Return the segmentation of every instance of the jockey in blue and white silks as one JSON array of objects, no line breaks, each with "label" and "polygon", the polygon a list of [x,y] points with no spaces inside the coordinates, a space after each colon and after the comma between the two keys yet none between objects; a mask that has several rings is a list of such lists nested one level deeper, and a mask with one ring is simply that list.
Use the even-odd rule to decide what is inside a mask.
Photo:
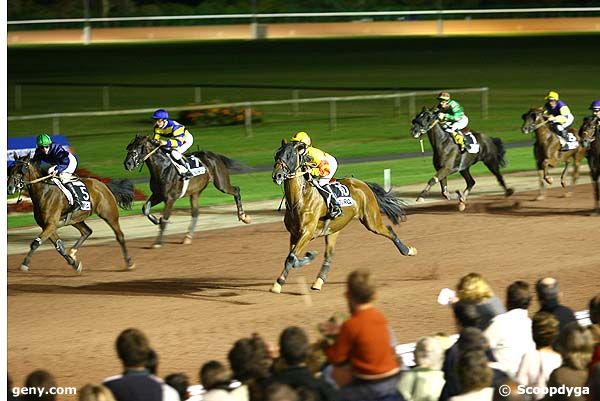
[{"label": "jockey in blue and white silks", "polygon": [[180,174],[185,178],[192,176],[187,162],[183,156],[184,152],[192,146],[193,142],[193,137],[186,127],[169,118],[168,113],[163,109],[157,109],[151,117],[155,120],[154,131],[154,139],[158,140],[164,146],[169,150],[172,157],[177,164],[175,165]]},{"label": "jockey in blue and white silks", "polygon": [[81,208],[81,201],[71,182],[72,175],[75,171],[77,167],[77,160],[75,156],[59,144],[53,143],[50,136],[46,134],[37,135],[36,141],[37,147],[32,162],[43,162],[51,165],[48,169],[48,174],[53,175],[52,181],[63,191],[70,201],[69,194],[72,196],[72,201],[70,211],[74,211]]}]

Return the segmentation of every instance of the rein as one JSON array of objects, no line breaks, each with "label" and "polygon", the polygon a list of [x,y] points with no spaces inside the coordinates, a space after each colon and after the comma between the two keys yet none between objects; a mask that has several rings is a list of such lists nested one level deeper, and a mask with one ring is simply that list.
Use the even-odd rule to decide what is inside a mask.
[{"label": "rein", "polygon": [[141,162],[143,163],[144,162],[153,154],[157,151],[162,147],[162,145],[155,148],[155,149],[150,152],[145,156],[144,157]]},{"label": "rein", "polygon": [[33,180],[31,181],[24,181],[25,186],[26,185],[29,185],[37,183],[45,180],[54,176],[53,174],[50,174]]}]

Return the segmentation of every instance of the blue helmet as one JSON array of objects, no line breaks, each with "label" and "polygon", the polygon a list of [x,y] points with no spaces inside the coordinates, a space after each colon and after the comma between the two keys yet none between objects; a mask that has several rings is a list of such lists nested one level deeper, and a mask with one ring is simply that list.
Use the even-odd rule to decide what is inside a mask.
[{"label": "blue helmet", "polygon": [[592,110],[597,111],[595,110],[600,110],[600,100],[594,100],[591,104],[589,109]]},{"label": "blue helmet", "polygon": [[158,109],[153,113],[152,118],[153,119],[157,120],[160,119],[168,119],[169,117],[169,116],[166,110],[162,109]]}]

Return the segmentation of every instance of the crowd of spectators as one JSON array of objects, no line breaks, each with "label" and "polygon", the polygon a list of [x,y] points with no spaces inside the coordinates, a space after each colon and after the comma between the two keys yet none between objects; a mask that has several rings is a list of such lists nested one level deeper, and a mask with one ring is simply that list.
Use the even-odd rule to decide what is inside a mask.
[{"label": "crowd of spectators", "polygon": [[[377,289],[372,273],[361,268],[348,275],[346,293],[349,316],[337,315],[319,325],[319,340],[311,343],[308,334],[300,327],[288,327],[280,334],[278,347],[270,346],[259,334],[237,340],[227,355],[227,363],[215,360],[204,363],[199,370],[197,380],[204,387],[202,396],[192,396],[189,391],[192,380],[183,373],[173,373],[162,379],[157,376],[158,357],[145,334],[134,328],[125,329],[116,339],[116,351],[122,365],[121,374],[109,377],[97,384],[89,384],[78,390],[79,401],[181,401],[191,399],[214,401],[494,401],[505,400],[600,401],[600,293],[589,301],[590,326],[581,326],[571,309],[561,303],[561,294],[558,281],[550,277],[539,279],[534,288],[524,281],[516,281],[507,286],[504,305],[481,275],[472,273],[461,278],[449,303],[458,334],[457,339],[441,333],[419,339],[414,350],[415,366],[404,366],[395,351],[396,339],[385,316],[375,305]],[[45,370],[36,370],[26,378],[24,387],[56,387],[54,377]],[[9,377],[9,400],[28,400],[55,401],[51,394],[13,396]],[[534,289],[539,307],[537,312],[531,311]]]}]

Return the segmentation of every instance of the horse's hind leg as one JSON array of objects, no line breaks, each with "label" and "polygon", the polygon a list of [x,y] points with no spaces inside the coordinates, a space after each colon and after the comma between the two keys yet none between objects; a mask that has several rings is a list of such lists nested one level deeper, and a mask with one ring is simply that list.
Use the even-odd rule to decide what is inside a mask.
[{"label": "horse's hind leg", "polygon": [[498,182],[504,190],[506,195],[504,196],[509,197],[514,194],[514,189],[506,186],[503,176],[500,171],[500,169],[498,165],[487,162],[484,162],[484,163],[488,169],[496,178]]},{"label": "horse's hind leg", "polygon": [[569,160],[565,161],[565,165],[561,173],[561,185],[563,189],[565,189],[564,197],[569,197],[572,195],[571,194],[566,181],[565,178],[567,174],[569,165]]},{"label": "horse's hind leg", "polygon": [[229,175],[226,171],[222,172],[218,166],[214,171],[213,178],[215,187],[220,191],[228,194],[233,195],[236,204],[237,210],[238,219],[246,224],[250,224],[251,218],[244,212],[240,192],[240,188],[236,186],[232,186],[230,182]]},{"label": "horse's hind leg", "polygon": [[459,203],[458,208],[459,211],[464,211],[466,207],[466,201],[471,190],[474,186],[476,182],[472,176],[468,168],[467,169],[460,171],[461,176],[465,179],[466,185],[465,190],[461,193],[460,191],[456,191],[458,195],[459,199]]},{"label": "horse's hind leg", "polygon": [[325,236],[326,247],[323,265],[322,266],[317,277],[317,278],[311,287],[312,290],[321,290],[323,285],[326,281],[329,270],[334,253],[335,246],[339,232],[338,232]]},{"label": "horse's hind leg", "polygon": [[440,184],[441,192],[442,196],[447,200],[451,200],[449,190],[448,192],[447,178],[444,178],[440,180]]},{"label": "horse's hind leg", "polygon": [[190,197],[191,209],[191,213],[192,219],[187,233],[182,243],[186,245],[191,244],[197,223],[199,214],[199,208],[198,203],[199,193],[193,193]]},{"label": "horse's hind leg", "polygon": [[50,241],[54,244],[55,248],[60,255],[72,266],[76,273],[80,274],[82,270],[83,266],[82,262],[77,260],[66,252],[64,245],[62,241],[58,235],[56,231],[50,236]]},{"label": "horse's hind leg", "polygon": [[391,240],[403,256],[413,256],[417,254],[417,249],[411,246],[408,246],[401,241],[391,227],[386,227],[383,222],[380,212],[377,210],[370,215],[368,213],[360,219],[361,223],[370,231],[376,234],[381,235]]},{"label": "horse's hind leg", "polygon": [[80,237],[69,251],[69,255],[74,259],[76,259],[76,254],[78,250],[87,239],[93,232],[91,228],[83,221],[72,225],[81,233]]}]

